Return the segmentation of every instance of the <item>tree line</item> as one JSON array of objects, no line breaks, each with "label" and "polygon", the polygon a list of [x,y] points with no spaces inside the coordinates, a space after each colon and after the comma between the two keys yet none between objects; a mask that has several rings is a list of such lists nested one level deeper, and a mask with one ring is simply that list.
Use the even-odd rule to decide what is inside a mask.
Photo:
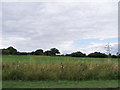
[{"label": "tree line", "polygon": [[18,50],[14,48],[10,46],[11,47],[9,47],[5,49],[0,49],[0,50],[2,53],[2,55],[39,55],[43,56],[41,55],[48,56],[63,56],[78,57],[89,57],[104,58],[110,57],[115,58],[120,58],[120,54],[116,55],[110,55],[112,54],[108,55],[107,55],[104,53],[97,52],[91,53],[87,55],[86,54],[79,51],[71,53],[72,54],[67,54],[63,55],[65,54],[60,55],[60,51],[59,50],[55,48],[50,48],[52,49],[48,50],[45,51],[41,49],[37,49],[36,51],[28,52],[22,52],[16,51]]},{"label": "tree line", "polygon": [[16,51],[18,50],[12,47],[9,47],[5,49],[1,49],[2,53],[2,55],[41,55],[52,56],[56,56],[56,54],[60,54],[59,50],[55,48],[51,48],[51,49],[44,52],[42,49],[37,49],[36,51],[28,52],[22,52]]}]

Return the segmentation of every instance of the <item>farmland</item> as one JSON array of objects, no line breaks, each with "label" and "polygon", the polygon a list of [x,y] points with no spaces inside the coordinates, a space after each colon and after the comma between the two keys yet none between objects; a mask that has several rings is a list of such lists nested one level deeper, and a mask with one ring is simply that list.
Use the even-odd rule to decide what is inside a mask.
[{"label": "farmland", "polygon": [[[3,67],[3,86],[6,87],[5,85],[7,85],[9,81],[14,83],[14,81],[25,81],[25,82],[29,81],[33,82],[38,81],[36,82],[41,81],[39,83],[47,81],[52,81],[53,84],[53,81],[58,81],[60,80],[65,83],[67,79],[67,82],[77,82],[82,81],[82,82],[90,80],[89,81],[97,80],[95,82],[99,80],[116,80],[117,83],[118,77],[118,73],[120,73],[118,70],[118,59],[112,58],[86,58],[67,57],[49,56],[16,56],[11,56],[3,55],[2,59]],[[75,85],[74,88],[76,87]]]}]

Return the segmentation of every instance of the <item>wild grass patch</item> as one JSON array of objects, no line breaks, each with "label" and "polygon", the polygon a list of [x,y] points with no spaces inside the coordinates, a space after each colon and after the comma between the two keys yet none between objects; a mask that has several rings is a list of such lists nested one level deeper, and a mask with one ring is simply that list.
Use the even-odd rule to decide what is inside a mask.
[{"label": "wild grass patch", "polygon": [[26,63],[28,64],[19,61],[15,62],[5,63],[3,61],[2,69],[3,67],[2,73],[3,71],[3,75],[2,79],[5,80],[114,80],[112,79],[117,80],[118,78],[118,63],[113,61],[106,61],[102,62],[98,61],[89,62],[81,61],[63,61],[55,63],[37,63],[33,60],[29,61],[31,62]]}]

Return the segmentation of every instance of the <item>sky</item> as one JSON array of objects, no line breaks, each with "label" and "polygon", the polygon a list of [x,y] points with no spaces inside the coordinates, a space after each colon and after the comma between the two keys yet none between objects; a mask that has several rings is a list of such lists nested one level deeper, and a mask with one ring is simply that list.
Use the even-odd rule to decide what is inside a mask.
[{"label": "sky", "polygon": [[60,50],[61,54],[64,54],[73,52],[80,51],[87,54],[97,51],[99,52],[106,53],[105,45],[106,46],[109,42],[111,46],[111,53],[115,55],[118,51],[118,2],[107,2],[109,1],[103,2],[90,2],[90,1],[75,2],[71,1],[73,2],[3,2],[2,5],[2,38],[0,38],[0,42],[2,42],[2,44],[0,44],[0,48],[6,48],[10,46],[16,47],[15,48],[19,51],[34,51],[38,49],[48,50],[52,48],[56,48]]}]

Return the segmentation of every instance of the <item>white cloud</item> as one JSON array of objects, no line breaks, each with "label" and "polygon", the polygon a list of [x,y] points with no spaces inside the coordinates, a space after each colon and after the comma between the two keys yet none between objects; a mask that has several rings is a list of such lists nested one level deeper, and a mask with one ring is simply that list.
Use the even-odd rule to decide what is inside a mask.
[{"label": "white cloud", "polygon": [[120,0],[0,0],[3,2],[118,2]]},{"label": "white cloud", "polygon": [[[100,2],[102,3],[94,2],[90,2],[70,3],[54,3],[56,2],[50,3],[45,3],[41,2],[37,3],[33,2],[29,3],[28,2],[18,3],[13,2],[11,3],[3,3],[3,45],[4,47],[12,45],[22,51],[29,51],[34,50],[37,48],[50,49],[51,47],[55,47],[59,48],[62,52],[69,52],[77,50],[74,45],[74,40],[87,39],[94,39],[92,38],[100,39],[113,38],[117,38],[118,33],[117,30],[117,14],[118,16],[117,9],[117,3],[115,2]],[[96,44],[89,44],[93,46],[95,47]],[[88,46],[89,51],[92,49]]]},{"label": "white cloud", "polygon": [[[107,53],[106,49],[107,45],[106,47],[107,43],[103,42],[97,43],[99,42],[95,43],[97,42],[93,42],[89,43],[86,47],[86,48],[81,49],[88,54],[94,52],[100,52],[108,54]],[[110,43],[110,51],[111,49],[110,53],[112,54],[116,54],[118,51],[118,43],[117,42],[114,42]]]}]

